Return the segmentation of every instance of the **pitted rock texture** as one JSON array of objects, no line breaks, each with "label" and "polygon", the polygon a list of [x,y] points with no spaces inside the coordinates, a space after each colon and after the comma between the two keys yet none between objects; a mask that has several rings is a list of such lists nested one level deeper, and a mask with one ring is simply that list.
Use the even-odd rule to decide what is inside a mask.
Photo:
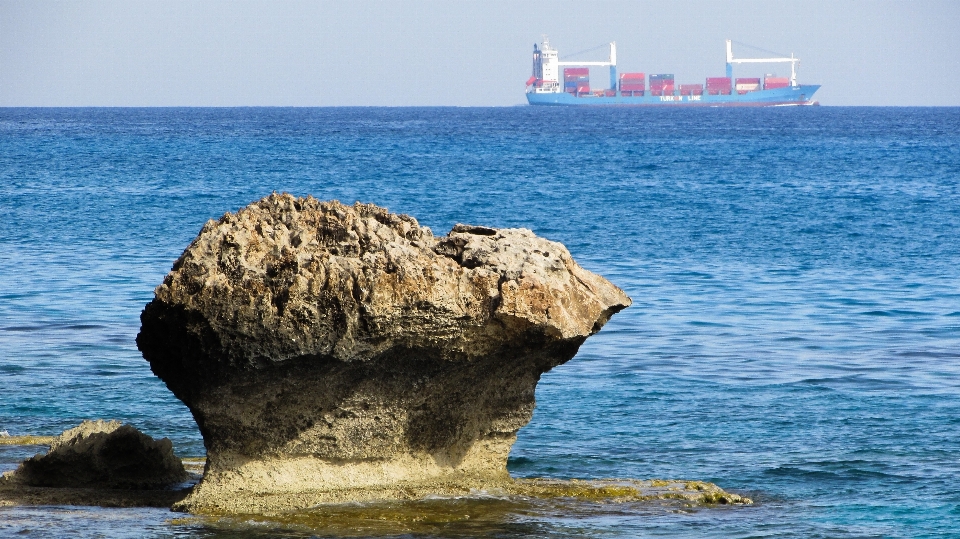
[{"label": "pitted rock texture", "polygon": [[142,313],[138,346],[156,374],[193,411],[209,454],[204,478],[181,508],[239,512],[302,507],[325,501],[407,497],[433,492],[452,492],[507,481],[506,459],[517,432],[532,416],[535,386],[541,374],[571,359],[585,339],[632,302],[618,287],[577,265],[564,247],[525,230],[458,225],[445,237],[436,237],[413,218],[366,204],[347,205],[274,194],[218,221],[209,221],[175,264]]},{"label": "pitted rock texture", "polygon": [[187,480],[188,476],[179,458],[174,455],[171,441],[166,438],[155,440],[130,425],[115,421],[83,421],[78,427],[65,431],[53,441],[48,452],[43,455],[37,455],[23,462],[8,478],[11,483],[34,487],[121,489],[155,489],[168,487]]}]

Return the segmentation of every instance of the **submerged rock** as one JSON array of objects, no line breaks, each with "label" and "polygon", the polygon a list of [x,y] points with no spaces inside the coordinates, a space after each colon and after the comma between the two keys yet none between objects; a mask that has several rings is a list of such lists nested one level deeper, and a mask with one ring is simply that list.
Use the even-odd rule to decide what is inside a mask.
[{"label": "submerged rock", "polygon": [[525,230],[456,225],[447,236],[437,238],[413,218],[373,206],[273,195],[207,225],[176,262],[142,313],[138,346],[156,374],[190,408],[204,437],[208,458],[204,478],[181,508],[197,511],[247,512],[304,507],[327,501],[410,498],[430,494],[454,493],[510,482],[505,462],[518,430],[532,418],[535,386],[541,374],[571,359],[585,339],[632,302],[618,287],[578,266],[564,247]]},{"label": "submerged rock", "polygon": [[54,438],[47,453],[35,456],[25,461],[5,479],[12,484],[36,487],[121,489],[157,489],[183,482],[188,476],[180,460],[175,456],[169,439],[156,440],[144,434],[133,426],[115,421],[84,421],[84,422]]},{"label": "submerged rock", "polygon": [[[424,499],[386,502],[326,504],[298,511],[282,511],[256,515],[245,514],[238,517],[219,516],[215,521],[205,517],[176,519],[181,526],[194,523],[199,527],[226,526],[235,533],[238,528],[254,526],[259,529],[268,529],[277,536],[290,529],[289,535],[320,537],[509,537],[520,535],[536,537],[566,537],[602,535],[589,525],[572,527],[571,522],[604,522],[606,530],[622,530],[623,523],[649,522],[712,508],[749,505],[750,499],[726,492],[709,483],[665,480],[569,480],[517,479],[506,489],[493,489],[453,498],[431,496]],[[516,533],[518,520],[537,524],[522,529],[536,532]],[[700,515],[701,521],[710,517]]]}]

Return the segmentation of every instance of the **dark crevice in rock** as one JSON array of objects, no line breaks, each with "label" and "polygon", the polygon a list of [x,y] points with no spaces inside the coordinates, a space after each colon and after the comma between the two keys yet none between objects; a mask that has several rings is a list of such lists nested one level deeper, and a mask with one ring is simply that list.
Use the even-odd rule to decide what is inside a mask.
[{"label": "dark crevice in rock", "polygon": [[497,234],[497,229],[480,226],[467,225],[463,224],[456,224],[451,231],[453,233],[462,233],[486,236],[493,236]]}]

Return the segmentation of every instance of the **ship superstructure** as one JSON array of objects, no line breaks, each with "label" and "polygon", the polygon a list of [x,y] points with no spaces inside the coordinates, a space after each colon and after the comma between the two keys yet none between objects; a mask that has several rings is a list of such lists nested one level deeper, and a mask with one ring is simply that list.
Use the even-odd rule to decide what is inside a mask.
[{"label": "ship superstructure", "polygon": [[[609,43],[609,55],[607,61],[561,61],[557,50],[552,48],[545,36],[542,43],[533,47],[533,75],[527,80],[526,96],[531,105],[568,105],[659,106],[781,106],[818,104],[811,99],[820,85],[801,85],[797,83],[797,68],[799,61],[794,55],[768,58],[734,58],[731,40],[726,40],[726,77],[708,77],[703,84],[675,84],[674,74],[621,73],[618,78],[616,42]],[[762,78],[733,78],[733,65],[748,63],[791,63],[791,78],[768,75]],[[601,89],[590,88],[589,67],[609,67],[610,77],[609,86]]]}]

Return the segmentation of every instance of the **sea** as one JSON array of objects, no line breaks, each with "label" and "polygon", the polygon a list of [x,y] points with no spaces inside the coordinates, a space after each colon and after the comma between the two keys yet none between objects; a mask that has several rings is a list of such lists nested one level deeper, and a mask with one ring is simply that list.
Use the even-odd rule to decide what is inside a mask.
[{"label": "sea", "polygon": [[[521,430],[507,465],[514,477],[676,479],[708,481],[754,500],[752,506],[687,506],[581,501],[537,505],[478,494],[474,499],[425,500],[396,512],[382,505],[315,508],[314,519],[200,518],[157,508],[0,507],[0,536],[138,538],[386,537],[477,537],[960,538],[960,108],[581,109],[524,107],[494,108],[0,108],[0,430],[12,435],[55,435],[87,418],[120,419],[155,437],[169,437],[179,457],[204,457],[203,441],[188,410],[154,377],[135,345],[141,311],[172,264],[205,224],[274,192],[377,204],[414,217],[441,236],[457,223],[524,228],[566,245],[579,264],[619,285],[634,301],[584,344],[575,358],[541,377],[533,420]],[[0,445],[0,473],[45,448]]]}]

